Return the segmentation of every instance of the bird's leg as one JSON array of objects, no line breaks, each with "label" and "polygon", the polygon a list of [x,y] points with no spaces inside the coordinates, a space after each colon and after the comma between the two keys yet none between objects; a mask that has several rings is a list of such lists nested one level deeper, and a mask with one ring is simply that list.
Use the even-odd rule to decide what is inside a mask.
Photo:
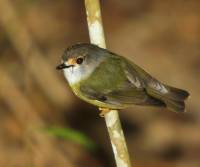
[{"label": "bird's leg", "polygon": [[102,117],[104,117],[106,113],[110,112],[110,109],[108,108],[100,108],[102,107],[99,108],[100,112],[99,116]]}]

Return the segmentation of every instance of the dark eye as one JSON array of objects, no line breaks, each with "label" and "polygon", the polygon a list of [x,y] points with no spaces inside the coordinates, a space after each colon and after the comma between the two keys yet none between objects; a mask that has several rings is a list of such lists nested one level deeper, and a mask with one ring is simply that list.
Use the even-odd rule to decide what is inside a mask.
[{"label": "dark eye", "polygon": [[79,58],[77,58],[76,61],[77,64],[82,64],[84,59],[81,57]]}]

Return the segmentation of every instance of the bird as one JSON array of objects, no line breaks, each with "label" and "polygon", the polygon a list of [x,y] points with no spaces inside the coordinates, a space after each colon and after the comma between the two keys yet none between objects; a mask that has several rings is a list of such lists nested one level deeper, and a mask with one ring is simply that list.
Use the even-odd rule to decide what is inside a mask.
[{"label": "bird", "polygon": [[163,83],[152,76],[140,67],[130,60],[122,56],[93,44],[87,43],[78,43],[67,48],[62,56],[61,64],[56,67],[57,70],[63,70],[66,79],[69,85],[76,96],[85,101],[98,107],[101,111],[101,116],[112,110],[119,110],[136,105],[147,106],[164,107],[175,112],[185,112],[185,101],[190,95],[188,91],[173,87]]}]

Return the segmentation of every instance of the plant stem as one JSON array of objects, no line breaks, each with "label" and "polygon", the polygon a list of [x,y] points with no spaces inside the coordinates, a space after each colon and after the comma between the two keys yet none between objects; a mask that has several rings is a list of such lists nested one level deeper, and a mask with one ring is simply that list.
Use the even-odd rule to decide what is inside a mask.
[{"label": "plant stem", "polygon": [[[106,113],[105,116],[106,125],[108,130],[113,151],[114,154],[117,167],[131,167],[131,165],[127,148],[125,139],[122,128],[121,129],[121,124],[117,110],[110,110],[110,112]],[[100,5],[99,0],[85,0],[85,4],[86,10],[89,33],[91,43],[95,44],[103,48],[106,48],[104,33],[101,16]]]}]

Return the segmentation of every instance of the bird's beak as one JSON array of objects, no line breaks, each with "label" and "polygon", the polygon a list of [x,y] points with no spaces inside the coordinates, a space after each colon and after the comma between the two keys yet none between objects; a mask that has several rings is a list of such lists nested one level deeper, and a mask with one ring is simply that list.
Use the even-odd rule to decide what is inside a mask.
[{"label": "bird's beak", "polygon": [[74,65],[67,65],[64,63],[61,64],[56,67],[57,70],[63,70],[61,69],[72,67]]}]

